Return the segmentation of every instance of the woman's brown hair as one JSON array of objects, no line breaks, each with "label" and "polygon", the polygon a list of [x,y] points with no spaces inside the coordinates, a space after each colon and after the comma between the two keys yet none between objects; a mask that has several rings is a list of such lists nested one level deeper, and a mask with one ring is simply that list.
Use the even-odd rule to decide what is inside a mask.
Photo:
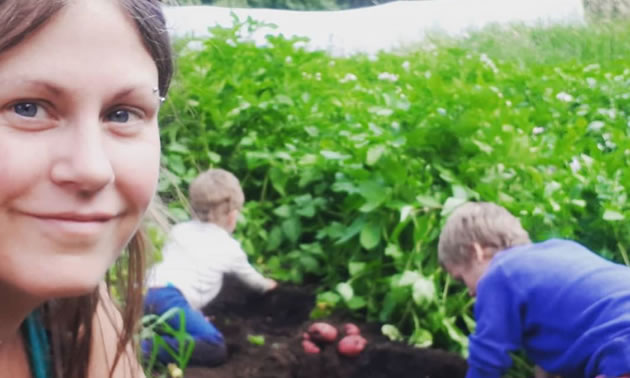
[{"label": "woman's brown hair", "polygon": [[[83,378],[87,376],[93,336],[93,320],[99,303],[102,299],[100,290],[96,289],[91,293],[80,297],[52,300],[44,304],[41,308],[45,323],[51,337],[53,372],[57,378]],[[139,230],[133,237],[125,253],[109,271],[107,285],[115,284],[122,304],[121,309],[123,325],[119,332],[117,351],[109,373],[111,377],[116,365],[126,352],[126,346],[134,342],[133,335],[142,312],[142,286],[144,279],[146,253],[149,245],[143,231]],[[134,22],[145,47],[157,66],[159,90],[160,96],[166,96],[173,72],[172,53],[164,16],[158,0],[118,0],[122,8]],[[68,0],[0,0],[0,54],[19,44],[32,33],[44,25],[61,9],[67,4]]]}]

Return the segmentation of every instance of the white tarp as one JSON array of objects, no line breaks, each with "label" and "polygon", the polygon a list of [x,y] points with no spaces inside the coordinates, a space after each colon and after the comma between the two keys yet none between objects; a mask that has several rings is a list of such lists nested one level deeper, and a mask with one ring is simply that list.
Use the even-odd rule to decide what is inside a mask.
[{"label": "white tarp", "polygon": [[233,23],[232,11],[241,21],[250,17],[255,20],[276,25],[276,29],[265,28],[254,33],[251,38],[259,44],[265,44],[265,34],[282,34],[287,37],[302,36],[309,38],[308,48],[325,50],[335,55],[347,55],[360,52],[372,54],[380,50],[387,50],[419,42],[429,32],[437,31],[455,36],[492,24],[522,23],[527,24],[584,23],[584,8],[581,0],[432,0],[428,1],[400,1],[365,8],[337,11],[297,11],[262,9],[227,8],[210,6],[165,7],[165,13],[171,33],[176,36],[204,37],[208,35],[208,28],[214,26],[230,27]]}]

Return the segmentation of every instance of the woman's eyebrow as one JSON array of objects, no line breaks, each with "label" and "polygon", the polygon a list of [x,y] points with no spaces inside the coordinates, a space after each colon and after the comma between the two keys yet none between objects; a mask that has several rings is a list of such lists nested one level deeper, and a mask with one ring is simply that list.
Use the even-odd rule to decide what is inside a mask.
[{"label": "woman's eyebrow", "polygon": [[[44,90],[53,96],[60,97],[64,94],[65,90],[60,86],[48,81],[39,79],[24,79],[20,78],[4,79],[0,78],[0,90],[3,88],[13,88],[21,86],[35,89]],[[159,99],[158,91],[154,91],[151,86],[144,83],[138,83],[130,85],[118,90],[110,96],[106,96],[112,101],[121,98],[132,95],[154,96]]]},{"label": "woman's eyebrow", "polygon": [[62,89],[54,84],[44,80],[32,79],[0,79],[0,88],[12,88],[16,86],[26,86],[35,88],[39,88],[43,89],[53,95],[58,96],[62,94]]},{"label": "woman's eyebrow", "polygon": [[140,95],[141,96],[153,96],[157,99],[159,98],[159,94],[150,87],[144,84],[135,86],[133,85],[119,90],[113,94],[110,98],[113,100],[124,98],[128,96]]}]

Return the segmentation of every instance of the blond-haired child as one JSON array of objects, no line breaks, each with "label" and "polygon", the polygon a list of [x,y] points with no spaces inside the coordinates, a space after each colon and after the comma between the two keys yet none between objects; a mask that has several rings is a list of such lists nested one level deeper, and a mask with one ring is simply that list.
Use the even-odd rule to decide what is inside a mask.
[{"label": "blond-haired child", "polygon": [[519,220],[502,207],[491,203],[467,203],[456,209],[448,219],[441,233],[438,248],[439,261],[449,274],[466,285],[471,295],[476,297],[474,312],[477,324],[474,334],[470,336],[469,365],[468,378],[481,377],[487,378],[500,377],[511,365],[510,352],[523,349],[533,361],[545,371],[566,377],[619,377],[630,372],[630,268],[607,261],[574,241],[553,239],[540,243],[532,243],[527,232],[522,228]]},{"label": "blond-haired child", "polygon": [[[197,177],[192,183],[189,190],[190,202],[194,220],[174,225],[163,250],[163,260],[154,266],[149,275],[148,283],[149,289],[145,301],[145,312],[161,315],[172,308],[180,308],[184,310],[186,321],[186,330],[195,340],[195,347],[190,363],[194,365],[214,366],[224,362],[227,357],[225,343],[222,335],[202,313],[201,309],[215,298],[222,286],[224,274],[233,274],[251,288],[263,292],[274,289],[277,283],[273,280],[264,277],[249,264],[247,257],[240,245],[231,235],[235,229],[238,217],[244,202],[244,195],[238,179],[231,173],[222,169],[210,169]],[[164,363],[172,362],[172,359],[165,350],[161,350],[157,357]],[[170,320],[172,327],[179,328],[179,317],[175,317]],[[153,345],[146,341],[143,345],[144,352],[148,353]],[[174,348],[178,347],[174,339],[164,338]]]}]

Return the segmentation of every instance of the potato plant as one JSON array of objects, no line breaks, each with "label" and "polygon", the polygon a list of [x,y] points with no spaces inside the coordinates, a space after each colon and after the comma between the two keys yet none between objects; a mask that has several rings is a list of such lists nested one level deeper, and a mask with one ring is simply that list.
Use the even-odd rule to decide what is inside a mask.
[{"label": "potato plant", "polygon": [[385,334],[419,346],[434,346],[466,353],[466,334],[473,330],[472,302],[462,287],[451,282],[437,263],[436,250],[440,228],[451,209],[468,200],[496,201],[518,215],[535,241],[553,237],[574,238],[611,259],[629,264],[626,250],[630,237],[628,200],[630,148],[628,113],[630,109],[630,31],[627,23],[541,29],[512,28],[475,33],[462,42],[439,37],[407,50],[370,57],[333,58],[322,52],[309,52],[300,48],[300,40],[269,36],[267,47],[256,47],[242,36],[260,24],[237,21],[232,29],[213,29],[214,37],[205,41],[180,42],[177,76],[161,115],[164,174],[159,190],[175,216],[186,218],[186,205],[181,195],[198,172],[214,165],[231,170],[242,180],[247,199],[237,235],[255,263],[275,278],[298,283],[316,283],[320,288],[314,317],[343,308],[355,316],[383,323]]}]

